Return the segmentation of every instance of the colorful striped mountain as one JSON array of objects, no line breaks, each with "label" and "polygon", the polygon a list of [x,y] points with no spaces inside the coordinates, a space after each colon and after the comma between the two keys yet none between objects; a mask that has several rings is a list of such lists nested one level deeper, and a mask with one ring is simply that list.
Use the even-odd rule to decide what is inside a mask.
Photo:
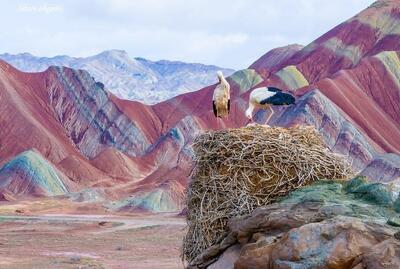
[{"label": "colorful striped mountain", "polygon": [[[0,189],[3,199],[10,199],[21,196],[76,194],[89,189],[100,191],[113,210],[130,210],[136,207],[157,211],[167,211],[179,209],[192,164],[192,154],[190,143],[197,134],[206,130],[244,126],[247,120],[244,115],[250,90],[260,86],[273,86],[290,91],[299,98],[295,106],[276,109],[269,125],[290,126],[297,124],[307,124],[315,126],[331,149],[349,157],[356,172],[369,176],[371,180],[387,182],[399,180],[400,174],[400,4],[397,0],[382,0],[375,3],[359,14],[339,25],[307,46],[291,45],[268,52],[247,69],[236,72],[227,79],[231,86],[231,115],[222,121],[213,117],[211,101],[214,85],[153,105],[120,99],[105,90],[102,82],[94,80],[88,72],[64,67],[51,67],[41,73],[24,73],[4,62],[0,62],[0,169]],[[260,110],[256,115],[256,121],[265,124],[266,112]]]}]

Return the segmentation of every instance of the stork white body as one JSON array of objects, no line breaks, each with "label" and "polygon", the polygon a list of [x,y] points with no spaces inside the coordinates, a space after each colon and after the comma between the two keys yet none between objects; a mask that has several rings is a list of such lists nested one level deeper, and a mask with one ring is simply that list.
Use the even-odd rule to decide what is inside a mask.
[{"label": "stork white body", "polygon": [[218,71],[217,74],[220,83],[218,84],[214,90],[213,97],[213,110],[216,117],[223,117],[228,115],[229,114],[230,106],[230,86],[229,84],[224,77],[222,73],[223,72]]},{"label": "stork white body", "polygon": [[249,100],[249,106],[247,110],[246,111],[246,117],[247,115],[251,116],[254,109],[259,108],[266,109],[270,108],[270,104],[261,104],[262,101],[268,98],[273,96],[276,92],[272,92],[268,91],[266,87],[262,87],[264,88],[259,88],[255,89],[250,93]]},{"label": "stork white body", "polygon": [[257,88],[253,90],[250,94],[249,99],[249,106],[245,113],[246,116],[251,122],[252,120],[253,113],[255,109],[271,109],[271,113],[266,121],[268,123],[274,112],[273,113],[272,105],[284,105],[293,104],[295,100],[291,94],[287,93],[283,93],[282,90],[278,89],[274,87],[260,87],[262,88]]}]

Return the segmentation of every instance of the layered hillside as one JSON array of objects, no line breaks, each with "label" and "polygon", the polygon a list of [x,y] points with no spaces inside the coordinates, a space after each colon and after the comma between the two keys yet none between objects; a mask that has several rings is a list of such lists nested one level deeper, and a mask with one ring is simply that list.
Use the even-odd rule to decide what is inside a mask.
[{"label": "layered hillside", "polygon": [[[400,99],[400,3],[396,1],[378,1],[358,15],[341,24],[306,47],[293,45],[273,50],[263,56],[247,69],[236,72],[228,78],[231,88],[231,112],[228,118],[221,120],[213,117],[211,101],[214,84],[195,92],[183,94],[169,100],[150,106],[137,102],[120,99],[104,89],[103,83],[94,80],[88,72],[53,66],[41,73],[23,73],[4,62],[0,62],[0,150],[0,167],[8,167],[20,153],[31,150],[42,156],[57,174],[69,193],[89,188],[102,189],[109,200],[117,201],[109,206],[116,210],[130,210],[133,206],[159,211],[177,209],[192,165],[190,143],[197,134],[205,130],[244,126],[247,120],[244,115],[250,90],[258,86],[276,86],[293,92],[298,99],[295,105],[276,109],[269,125],[290,126],[297,124],[307,124],[315,126],[331,149],[349,157],[356,171],[369,176],[376,181],[392,181],[400,177],[400,115],[399,107]],[[11,187],[18,183],[1,185],[5,196],[16,194]],[[268,115],[263,111],[259,111],[256,116],[257,122],[264,123]],[[11,179],[1,174],[2,181]],[[23,177],[16,177],[16,181],[23,181]]]},{"label": "layered hillside", "polygon": [[197,90],[203,87],[211,84],[217,81],[215,73],[221,69],[225,75],[231,75],[234,71],[230,69],[221,68],[216,66],[165,60],[157,61],[152,61],[142,58],[131,58],[125,51],[117,50],[111,50],[86,58],[77,58],[66,56],[44,57],[37,57],[28,53],[24,53],[15,55],[9,54],[1,54],[0,58],[22,71],[29,72],[40,72],[44,71],[51,66],[64,66],[76,69],[82,69],[88,71],[97,81],[101,81],[105,85],[106,89],[123,99],[139,101],[143,103],[152,104],[171,98],[177,95]]},{"label": "layered hillside", "polygon": [[[29,195],[42,195],[51,196],[67,194],[68,193],[68,189],[61,178],[62,174],[58,171],[41,156],[33,151],[29,150],[20,154],[4,166],[0,171],[0,188],[4,189],[5,193],[10,192],[9,194],[18,196]],[[68,181],[65,177],[63,181]]]},{"label": "layered hillside", "polygon": [[[125,197],[132,193],[157,189],[161,191],[177,193],[182,191],[187,175],[179,172],[188,158],[181,153],[182,143],[174,132],[161,134],[161,123],[150,107],[137,103],[130,103],[128,112],[124,112],[115,104],[124,102],[104,90],[102,84],[95,82],[87,71],[77,71],[67,68],[53,67],[42,73],[23,73],[2,61],[0,67],[0,139],[1,190],[12,195],[57,195],[61,192],[43,191],[43,186],[53,177],[53,181],[60,179],[63,187],[58,187],[65,192],[74,192],[84,188],[98,187],[106,189],[110,199],[116,197]],[[23,152],[34,150],[38,154],[29,154],[29,162],[18,161],[22,157],[15,157]],[[48,172],[39,171],[37,167],[42,167],[44,162],[49,167]],[[13,186],[25,186],[23,193]],[[165,184],[174,188],[164,188]]]}]

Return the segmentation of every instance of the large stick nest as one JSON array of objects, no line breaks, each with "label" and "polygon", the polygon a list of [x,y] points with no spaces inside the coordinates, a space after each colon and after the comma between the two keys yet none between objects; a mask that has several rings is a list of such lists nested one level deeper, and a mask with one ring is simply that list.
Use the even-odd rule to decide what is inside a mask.
[{"label": "large stick nest", "polygon": [[257,207],[268,204],[296,189],[318,179],[345,179],[351,175],[350,165],[340,156],[329,151],[320,136],[313,127],[304,127],[298,126],[290,128],[268,127],[258,125],[237,129],[207,132],[197,137],[194,142],[193,147],[195,154],[195,167],[192,173],[186,201],[188,231],[183,241],[182,254],[183,258],[190,263],[197,256],[209,247],[219,241],[226,232],[228,220],[233,217],[248,214]]}]

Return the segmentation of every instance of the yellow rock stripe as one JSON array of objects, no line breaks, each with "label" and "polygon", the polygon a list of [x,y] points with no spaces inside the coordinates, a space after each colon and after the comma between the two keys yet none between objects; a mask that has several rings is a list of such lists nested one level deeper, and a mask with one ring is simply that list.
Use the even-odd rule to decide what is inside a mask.
[{"label": "yellow rock stripe", "polygon": [[263,78],[253,69],[246,69],[235,72],[232,76],[228,77],[235,82],[240,88],[240,93],[243,93],[263,81]]},{"label": "yellow rock stripe", "polygon": [[282,69],[275,74],[286,84],[286,85],[290,90],[294,90],[305,86],[308,86],[309,84],[307,80],[303,75],[296,67],[292,65],[293,66],[288,66]]},{"label": "yellow rock stripe", "polygon": [[391,34],[396,35],[400,35],[400,20],[393,17],[389,14],[382,14],[378,13],[376,14],[362,17],[362,16],[356,18],[358,22],[369,26],[374,29],[378,31],[379,35],[379,39],[380,39],[387,35]]},{"label": "yellow rock stripe", "polygon": [[396,52],[394,51],[386,51],[373,56],[377,58],[385,65],[386,69],[391,75],[393,79],[397,84],[400,88],[400,60]]},{"label": "yellow rock stripe", "polygon": [[360,50],[357,46],[350,45],[346,45],[339,39],[334,37],[326,41],[323,45],[326,48],[330,50],[336,54],[334,55],[345,57],[352,61],[353,65],[354,64],[358,63],[362,56],[362,54]]}]

